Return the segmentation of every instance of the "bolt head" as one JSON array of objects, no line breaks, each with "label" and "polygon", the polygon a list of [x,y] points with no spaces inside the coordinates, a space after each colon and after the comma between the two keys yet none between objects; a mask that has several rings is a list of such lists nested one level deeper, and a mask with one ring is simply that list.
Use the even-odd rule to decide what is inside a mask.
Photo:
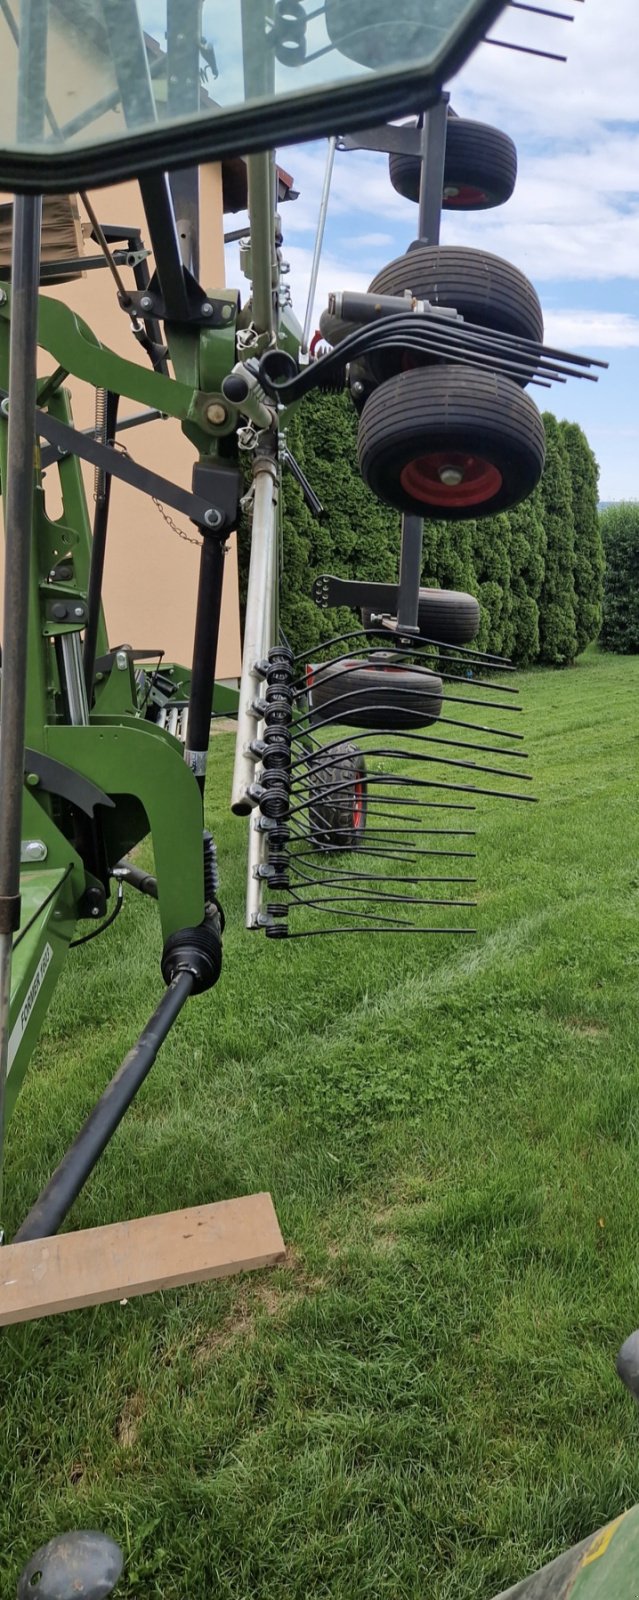
[{"label": "bolt head", "polygon": [[146,295],[141,297],[140,304],[142,309],[146,310],[151,309],[152,305],[152,301],[150,296]]},{"label": "bolt head", "polygon": [[230,303],[226,303],[222,309],[222,316],[223,320],[230,320],[233,314],[233,308]]},{"label": "bolt head", "polygon": [[73,615],[78,619],[82,619],[84,616],[84,608],[80,605],[73,608]]},{"label": "bolt head", "polygon": [[4,417],[8,416],[9,410],[9,402],[8,397],[5,397],[0,404],[0,412]]},{"label": "bolt head", "polygon": [[51,612],[52,618],[59,621],[63,621],[67,616],[67,606],[61,602],[57,602],[52,605]]},{"label": "bolt head", "polygon": [[458,467],[450,466],[443,466],[439,471],[438,475],[440,480],[445,486],[453,488],[459,486],[463,481],[464,475],[463,470]]},{"label": "bolt head", "polygon": [[211,303],[206,301],[201,304],[201,314],[208,317],[213,314],[213,307]]},{"label": "bolt head", "polygon": [[211,507],[205,514],[205,524],[211,528],[217,528],[221,526],[223,522],[223,517],[221,512]]},{"label": "bolt head", "polygon": [[221,425],[227,420],[227,411],[225,406],[218,402],[210,404],[207,408],[206,415],[209,422],[214,425]]}]

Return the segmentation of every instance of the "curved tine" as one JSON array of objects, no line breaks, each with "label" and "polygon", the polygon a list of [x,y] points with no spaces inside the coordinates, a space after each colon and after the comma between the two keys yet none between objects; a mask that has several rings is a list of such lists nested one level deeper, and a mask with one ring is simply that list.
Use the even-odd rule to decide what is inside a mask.
[{"label": "curved tine", "polygon": [[[512,741],[523,742],[525,735],[508,729],[499,729],[480,723],[471,723],[461,719],[444,717],[440,714],[436,719],[436,726],[458,727],[478,733],[484,733]],[[307,734],[303,729],[300,733],[292,732],[292,743],[301,744],[306,737],[310,737],[310,727]],[[316,721],[312,728],[321,730],[335,726],[334,720],[330,718],[322,722]],[[315,742],[319,751],[328,747],[316,738]],[[359,740],[367,730],[357,729],[357,736]],[[346,736],[342,736],[335,743],[347,742]],[[508,752],[515,758],[517,752]],[[370,730],[372,734],[380,730]]]},{"label": "curved tine", "polygon": [[[511,659],[459,645],[449,645],[444,641],[431,639],[421,635],[406,645],[397,645],[395,636],[386,629],[370,628],[363,630],[361,626],[321,642],[315,647],[318,652],[325,651],[340,643],[347,643],[351,640],[361,641],[363,636],[366,642],[353,655],[367,655],[370,649],[369,635],[374,634],[377,638],[381,633],[400,658],[407,658],[428,648],[440,649],[454,649],[461,660],[467,657],[484,665],[493,664],[495,670],[503,669],[514,673],[517,669],[513,665]],[[293,657],[293,664],[303,661],[308,662],[308,648]],[[328,657],[326,662],[319,665],[329,665],[331,659],[340,660],[339,656],[334,658]],[[305,679],[295,680],[303,687]]]},{"label": "curved tine", "polygon": [[[466,749],[501,755],[505,753],[501,748],[459,739],[444,739],[431,732],[427,734],[410,729],[397,730],[396,738],[409,739],[424,743],[441,745],[451,749]],[[317,751],[297,756],[293,759],[291,770],[307,766],[309,770],[313,770],[316,756],[328,752],[335,752],[347,741],[337,739],[325,744],[318,743]],[[365,739],[369,739],[378,735],[380,730],[364,729],[358,730],[357,742],[361,745]],[[508,752],[509,758],[529,761],[527,752],[514,751]],[[433,726],[437,726],[442,719],[438,718]],[[412,760],[412,751],[408,755]],[[369,753],[365,748],[363,754]]]},{"label": "curved tine", "polygon": [[[331,710],[331,716],[320,721],[315,720],[317,713],[311,710],[305,712],[300,720],[312,718],[312,725],[316,728],[341,721],[332,709],[351,701],[351,709],[356,711],[364,700],[368,710],[377,710],[391,712],[396,711],[396,703],[376,702],[364,697],[382,692],[372,686],[371,690],[359,688],[337,696],[332,696],[320,709],[325,713]],[[481,699],[474,699],[456,695],[446,695],[446,703],[462,704],[482,710],[486,708],[496,709],[502,714],[522,714],[522,707]],[[402,686],[402,696],[414,697],[423,696],[425,691],[423,687],[414,689]]]},{"label": "curved tine", "polygon": [[372,927],[361,925],[346,927],[339,924],[329,928],[311,929],[287,932],[287,940],[315,937],[346,936],[350,934],[360,935],[365,933],[373,935],[394,934],[399,931],[404,935],[411,934],[424,936],[476,936],[478,929],[469,927],[452,928],[419,926],[394,920],[390,926]]},{"label": "curved tine", "polygon": [[[391,759],[405,762],[437,764],[463,770],[518,779],[529,783],[533,781],[532,775],[528,773],[514,772],[508,769],[502,769],[459,758],[445,757],[417,752],[380,746],[370,753],[379,759]],[[318,762],[311,770],[316,772],[325,771],[333,765],[331,757],[324,764]],[[332,786],[328,785],[323,792],[327,794],[333,793]]]}]

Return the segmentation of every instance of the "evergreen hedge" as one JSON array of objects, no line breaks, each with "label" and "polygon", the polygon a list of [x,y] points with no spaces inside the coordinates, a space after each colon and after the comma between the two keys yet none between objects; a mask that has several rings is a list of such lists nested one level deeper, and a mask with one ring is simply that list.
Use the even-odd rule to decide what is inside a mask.
[{"label": "evergreen hedge", "polygon": [[600,519],[606,562],[601,643],[604,649],[622,654],[639,653],[639,504],[632,502],[621,502],[602,511]]},{"label": "evergreen hedge", "polygon": [[[423,582],[428,585],[465,590],[478,596],[483,612],[479,648],[510,656],[519,664],[567,665],[598,634],[601,620],[603,552],[597,507],[597,464],[583,431],[575,424],[561,423],[549,412],[544,417],[547,440],[547,465],[541,485],[528,500],[508,513],[464,523],[426,522],[424,533]],[[287,442],[326,509],[323,522],[314,521],[290,472],[284,475],[284,567],[282,629],[296,650],[311,650],[328,637],[351,630],[357,621],[350,610],[319,611],[310,596],[313,579],[322,572],[389,582],[397,580],[400,537],[400,516],[377,501],[361,480],[356,465],[357,419],[348,396],[315,394],[306,399],[288,427]],[[245,526],[239,540],[241,595],[245,586],[248,561],[248,540]]]}]

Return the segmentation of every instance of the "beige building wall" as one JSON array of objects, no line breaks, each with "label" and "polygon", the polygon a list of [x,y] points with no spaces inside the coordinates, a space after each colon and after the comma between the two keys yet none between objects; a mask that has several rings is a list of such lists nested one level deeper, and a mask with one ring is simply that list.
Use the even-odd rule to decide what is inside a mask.
[{"label": "beige building wall", "polygon": [[[198,547],[177,536],[148,497],[113,479],[104,591],[104,601],[110,644],[128,643],[139,649],[164,648],[166,659],[191,664],[198,572]],[[85,319],[103,343],[129,359],[148,366],[148,360],[130,331],[130,322],[117,303],[115,286],[108,270],[100,268],[79,280],[42,291],[66,302]],[[175,419],[147,423],[120,436],[134,459],[189,489],[195,453]],[[201,236],[201,282],[208,292],[224,286],[223,218],[221,168],[209,165],[200,171]],[[232,536],[226,559],[217,677],[226,680],[239,677],[241,662],[236,544]],[[100,222],[141,227],[145,245],[149,244],[138,185],[132,182],[94,192],[92,201]],[[71,378],[74,419],[79,429],[93,425],[95,397],[91,387]],[[45,494],[53,515],[59,514],[55,468],[45,476]],[[169,513],[189,539],[197,538],[197,531],[182,515]],[[90,513],[93,509],[93,470],[87,466],[85,476]],[[123,398],[119,417],[145,409]],[[40,373],[53,370],[54,360],[41,351]],[[96,253],[92,240],[86,250]],[[126,281],[133,276],[124,268]]]}]

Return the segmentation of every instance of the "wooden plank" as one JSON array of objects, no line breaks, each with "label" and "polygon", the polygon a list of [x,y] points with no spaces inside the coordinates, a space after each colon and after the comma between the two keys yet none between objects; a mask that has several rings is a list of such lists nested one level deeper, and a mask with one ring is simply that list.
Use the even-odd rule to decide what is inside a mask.
[{"label": "wooden plank", "polygon": [[215,1278],[267,1266],[283,1258],[285,1249],[271,1196],[265,1193],[12,1245],[0,1249],[0,1326]]}]

